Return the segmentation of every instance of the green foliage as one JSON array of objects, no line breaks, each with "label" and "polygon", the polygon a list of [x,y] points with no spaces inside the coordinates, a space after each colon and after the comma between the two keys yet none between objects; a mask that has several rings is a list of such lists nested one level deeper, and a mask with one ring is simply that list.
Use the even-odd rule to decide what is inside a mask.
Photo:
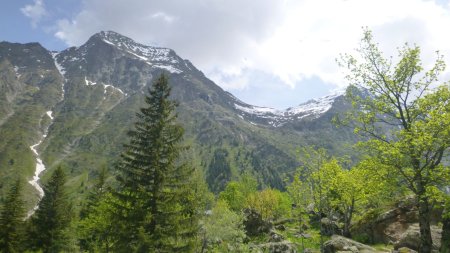
[{"label": "green foliage", "polygon": [[292,202],[288,194],[284,192],[280,192],[279,190],[269,188],[261,191],[253,193],[249,195],[246,201],[246,207],[254,210],[262,216],[263,220],[274,220],[278,219],[282,217],[288,218],[291,214],[291,210]]},{"label": "green foliage", "polygon": [[214,192],[218,192],[223,189],[223,187],[226,183],[226,182],[230,180],[232,171],[228,159],[229,152],[225,149],[216,149],[212,160],[209,166],[208,165],[207,181],[209,184],[210,189]]},{"label": "green foliage", "polygon": [[133,130],[129,132],[130,143],[125,146],[126,150],[122,155],[118,168],[120,175],[118,179],[120,187],[116,194],[118,200],[114,209],[117,220],[122,223],[122,230],[115,246],[117,251],[129,249],[141,252],[155,251],[170,252],[189,252],[193,250],[198,229],[198,218],[201,211],[195,185],[197,184],[192,175],[194,171],[188,164],[178,162],[179,155],[184,148],[179,145],[183,135],[183,128],[176,123],[175,102],[169,100],[170,91],[167,76],[163,74],[157,78],[145,99],[147,107],[141,109],[137,115],[138,119]]},{"label": "green foliage", "polygon": [[211,214],[206,217],[203,223],[202,232],[202,248],[212,252],[240,252],[243,246],[243,242],[246,236],[243,226],[243,220],[244,218],[241,212],[237,213],[230,210],[226,202],[222,200],[219,200],[211,211]]},{"label": "green foliage", "polygon": [[44,252],[55,252],[70,251],[74,245],[72,234],[73,233],[71,225],[73,216],[71,204],[68,201],[65,187],[66,179],[65,174],[59,166],[53,173],[48,183],[44,187],[44,196],[40,202],[37,210],[31,218],[31,224],[30,239],[32,242],[32,248],[36,250],[41,250]]},{"label": "green foliage", "polygon": [[295,205],[295,215],[299,218],[301,223],[306,223],[305,215],[308,205],[313,204],[316,212],[320,214],[324,214],[329,217],[335,216],[340,217],[340,222],[342,222],[344,235],[350,236],[350,228],[355,217],[365,212],[371,208],[375,208],[391,196],[390,191],[394,192],[388,177],[388,168],[369,159],[365,160],[351,169],[345,169],[340,161],[328,155],[326,151],[322,149],[315,149],[310,147],[303,150],[304,156],[309,159],[304,161],[305,166],[299,169],[292,183],[288,187],[288,191],[292,198]]},{"label": "green foliage", "polygon": [[[420,60],[420,50],[418,46],[410,47],[407,43],[399,50],[398,61],[396,65],[392,65],[392,59],[385,59],[373,39],[371,31],[365,30],[359,50],[362,62],[358,62],[355,57],[348,55],[342,57],[341,65],[349,70],[348,80],[355,88],[348,89],[348,95],[354,106],[354,110],[346,118],[354,124],[355,132],[371,138],[365,143],[366,150],[382,164],[391,168],[395,173],[416,196],[418,201],[419,215],[419,221],[421,229],[421,245],[419,251],[426,252],[431,252],[431,240],[429,206],[430,196],[435,193],[434,189],[448,183],[450,175],[449,168],[441,164],[443,156],[450,146],[450,89],[448,84],[441,85],[433,89],[432,87],[438,79],[439,74],[445,70],[445,64],[439,53],[433,67],[425,73]],[[390,131],[386,133],[386,128],[381,126],[392,126]],[[362,96],[360,91],[368,91],[368,95]]]},{"label": "green foliage", "polygon": [[97,203],[90,206],[89,210],[85,213],[83,218],[78,223],[78,237],[80,241],[80,248],[89,252],[110,252],[116,240],[116,236],[118,229],[114,215],[112,211],[114,207],[114,201],[118,201],[109,193],[106,193],[97,199]]},{"label": "green foliage", "polygon": [[315,229],[311,229],[304,231],[301,232],[304,234],[308,234],[307,238],[305,238],[301,236],[299,236],[297,227],[295,227],[291,229],[288,229],[293,225],[287,224],[288,228],[284,231],[280,232],[286,239],[295,244],[298,245],[298,252],[303,252],[303,250],[308,249],[314,249],[313,253],[314,252],[320,252],[319,249],[320,249],[321,241],[325,241],[329,239],[331,239],[327,236],[322,236],[319,230]]},{"label": "green foliage", "polygon": [[110,252],[116,239],[115,236],[119,227],[115,225],[114,216],[112,211],[114,206],[114,201],[117,201],[107,189],[105,183],[107,175],[105,166],[100,171],[96,183],[88,196],[85,204],[80,212],[80,219],[77,224],[78,238],[81,249],[91,252]]},{"label": "green foliage", "polygon": [[24,232],[24,224],[23,220],[25,215],[24,204],[21,194],[22,194],[22,184],[20,180],[17,180],[15,184],[13,184],[8,194],[7,195],[0,213],[0,252],[7,253],[22,252],[23,248]]},{"label": "green foliage", "polygon": [[256,192],[257,188],[257,181],[249,174],[244,174],[240,180],[241,181],[232,181],[228,183],[224,191],[220,192],[219,199],[225,201],[228,205],[230,209],[236,212],[240,212],[244,208],[246,207],[246,202],[248,197],[252,194]]}]

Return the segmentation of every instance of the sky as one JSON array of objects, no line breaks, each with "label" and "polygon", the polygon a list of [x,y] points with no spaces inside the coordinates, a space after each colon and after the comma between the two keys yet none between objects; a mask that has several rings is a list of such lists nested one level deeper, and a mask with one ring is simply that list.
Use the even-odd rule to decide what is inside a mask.
[{"label": "sky", "polygon": [[[388,57],[397,55],[397,48],[406,43],[419,45],[422,50],[422,60],[425,67],[431,66],[436,58],[435,50],[439,50],[448,66],[450,58],[450,0],[13,0],[3,0],[0,4],[0,41],[20,42],[38,42],[48,49],[59,51],[71,46],[80,46],[91,36],[100,31],[110,30],[120,33],[146,45],[173,48],[183,59],[188,59],[218,85],[247,103],[281,109],[297,105],[310,99],[323,96],[346,86],[344,71],[335,61],[340,55],[346,53],[355,54],[365,26],[373,31],[375,40]],[[445,81],[450,80],[450,68],[440,78]]]}]

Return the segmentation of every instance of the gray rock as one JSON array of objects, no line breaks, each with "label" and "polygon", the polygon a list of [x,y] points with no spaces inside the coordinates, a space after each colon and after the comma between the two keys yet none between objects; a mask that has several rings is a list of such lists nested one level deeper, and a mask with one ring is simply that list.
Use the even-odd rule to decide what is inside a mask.
[{"label": "gray rock", "polygon": [[337,222],[328,218],[323,218],[320,220],[322,228],[321,233],[322,234],[328,236],[330,236],[334,234],[340,234],[340,230],[338,225]]},{"label": "gray rock", "polygon": [[280,242],[284,240],[284,237],[280,234],[279,234],[276,232],[272,230],[270,233],[269,243],[270,242]]},{"label": "gray rock", "polygon": [[270,232],[272,227],[273,227],[273,224],[267,221],[263,220],[261,215],[252,209],[245,209],[244,212],[245,217],[244,224],[245,229],[248,236],[257,236],[268,233]]},{"label": "gray rock", "polygon": [[297,249],[296,251],[297,246],[291,242],[286,240],[285,241],[277,242],[273,242],[262,244],[261,244],[257,246],[260,250],[259,252],[279,253],[297,253]]},{"label": "gray rock", "polygon": [[[394,247],[396,249],[404,248],[408,248],[414,250],[418,250],[420,242],[420,231],[419,224],[415,223],[415,224],[410,225],[406,231],[402,234],[401,235],[399,239],[395,242]],[[441,236],[442,230],[439,228],[435,226],[431,226],[431,230],[433,243],[433,248],[431,249],[438,251],[440,247],[441,243]]]},{"label": "gray rock", "polygon": [[[397,203],[395,207],[392,209],[379,214],[375,212],[369,214],[355,225],[354,223],[351,231],[353,235],[358,235],[361,241],[373,244],[377,243],[392,244],[396,243],[412,224],[418,223],[418,212],[416,200],[412,195]],[[441,222],[442,218],[442,209],[437,208],[433,208],[430,215],[432,225]]]},{"label": "gray rock", "polygon": [[332,235],[332,239],[324,243],[324,252],[327,253],[346,252],[351,252],[355,253],[362,252],[376,252],[376,249],[375,249],[371,247],[344,237],[336,235]]}]

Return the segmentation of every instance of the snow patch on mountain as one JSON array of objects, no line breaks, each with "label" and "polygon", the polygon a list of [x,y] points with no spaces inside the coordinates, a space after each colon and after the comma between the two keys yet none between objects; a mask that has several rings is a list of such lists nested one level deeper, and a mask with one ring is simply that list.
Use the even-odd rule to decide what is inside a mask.
[{"label": "snow patch on mountain", "polygon": [[155,47],[143,45],[132,40],[126,37],[111,31],[104,31],[99,34],[104,42],[108,44],[112,45],[137,58],[145,62],[151,66],[155,68],[164,69],[172,73],[177,73],[177,74],[182,72],[180,69],[175,67],[175,65],[179,65],[182,60],[173,53],[170,49],[166,48]]},{"label": "snow patch on mountain", "polygon": [[170,65],[165,65],[155,64],[151,66],[153,67],[163,69],[164,69],[170,72],[171,73],[178,73],[176,74],[182,73],[182,71]]},{"label": "snow patch on mountain", "polygon": [[36,163],[35,172],[33,178],[27,182],[30,184],[37,190],[39,199],[35,206],[29,211],[27,215],[27,219],[32,216],[39,206],[39,202],[42,198],[44,195],[44,191],[40,184],[39,185],[40,177],[41,173],[46,170],[46,167],[42,160],[42,159],[37,149],[38,146],[41,145],[47,136],[49,128],[53,124],[53,120],[52,111],[47,111],[46,114],[51,120],[50,124],[48,125],[43,134],[40,140],[35,144],[30,146],[30,148],[34,154],[36,158]]},{"label": "snow patch on mountain", "polygon": [[86,76],[85,77],[85,85],[88,86],[92,86],[97,84],[98,83],[88,80]]},{"label": "snow patch on mountain", "polygon": [[337,97],[342,95],[343,94],[335,93],[335,94],[331,94],[321,98],[317,99],[313,99],[306,102],[296,107],[292,107],[287,109],[285,113],[288,115],[295,115],[302,114],[302,118],[311,115],[319,115],[324,113],[328,111]]},{"label": "snow patch on mountain", "polygon": [[38,191],[40,199],[41,198],[44,196],[44,192],[42,187],[40,186],[38,182],[40,178],[39,175],[46,169],[44,164],[43,163],[42,159],[40,159],[39,154],[36,148],[39,146],[46,137],[46,134],[44,134],[41,140],[37,143],[29,147],[36,156],[36,166],[35,173],[32,180],[29,181],[30,184]]},{"label": "snow patch on mountain", "polygon": [[250,122],[254,124],[256,118],[259,121],[274,127],[278,127],[284,125],[285,123],[306,118],[314,119],[319,117],[330,110],[336,98],[344,94],[344,90],[338,90],[331,94],[317,99],[313,99],[299,105],[299,106],[287,108],[286,110],[279,110],[272,108],[255,106],[246,104],[235,98],[234,108],[239,111],[242,117],[243,115],[245,119],[251,120]]},{"label": "snow patch on mountain", "polygon": [[272,108],[255,106],[252,105],[244,106],[237,104],[235,104],[235,108],[246,113],[258,116],[262,116],[270,114],[282,116],[284,115],[283,111],[280,111],[276,109]]},{"label": "snow patch on mountain", "polygon": [[[107,84],[103,84],[104,88],[104,95],[106,95],[108,88],[110,88],[114,91],[116,91],[120,93],[125,96],[128,95],[121,90],[121,89],[116,87],[112,85]],[[104,98],[105,100],[105,97]]]},{"label": "snow patch on mountain", "polygon": [[[54,63],[61,76],[64,78],[66,72],[63,66],[58,63],[57,57],[59,53],[57,52],[51,52],[51,55],[54,61]],[[64,85],[64,84],[66,80],[65,78],[61,85],[62,91],[62,99],[64,99],[65,94]]]},{"label": "snow patch on mountain", "polygon": [[[104,95],[103,99],[106,99],[106,96],[108,89],[109,88],[120,93],[125,96],[128,95],[125,93],[119,88],[109,84],[105,84],[101,83],[103,85],[104,91]],[[86,86],[90,86],[97,85],[97,82],[92,81],[88,80],[86,76],[85,77],[85,84]]]},{"label": "snow patch on mountain", "polygon": [[51,111],[47,111],[46,113],[51,120],[55,119],[54,118],[52,115],[53,112]]}]

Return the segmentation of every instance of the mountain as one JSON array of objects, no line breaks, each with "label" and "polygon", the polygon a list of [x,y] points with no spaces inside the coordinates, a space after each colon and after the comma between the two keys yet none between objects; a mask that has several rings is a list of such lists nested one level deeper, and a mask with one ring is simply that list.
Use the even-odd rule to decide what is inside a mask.
[{"label": "mountain", "polygon": [[[106,166],[112,178],[115,174],[114,164],[127,140],[126,133],[132,128],[136,113],[143,104],[143,95],[151,84],[154,77],[166,72],[172,87],[172,97],[181,103],[178,109],[179,119],[186,131],[185,141],[191,148],[185,156],[197,166],[203,168],[210,188],[215,192],[222,190],[227,181],[238,178],[244,171],[255,175],[262,186],[283,188],[286,180],[301,163],[296,151],[300,146],[313,145],[324,147],[334,154],[343,154],[355,140],[350,129],[333,127],[331,120],[336,113],[345,111],[349,107],[341,93],[332,94],[283,111],[246,104],[222,89],[209,79],[190,62],[180,57],[171,49],[143,45],[117,33],[109,31],[95,34],[82,46],[69,48],[60,52],[50,52],[37,43],[20,44],[5,42],[0,43],[0,167],[0,190],[1,196],[17,175],[31,182],[27,189],[29,206],[33,206],[40,194],[39,183],[45,182],[53,169],[61,165],[70,176],[69,184],[73,198],[82,198],[101,167]],[[43,172],[35,176],[36,169]]]}]

